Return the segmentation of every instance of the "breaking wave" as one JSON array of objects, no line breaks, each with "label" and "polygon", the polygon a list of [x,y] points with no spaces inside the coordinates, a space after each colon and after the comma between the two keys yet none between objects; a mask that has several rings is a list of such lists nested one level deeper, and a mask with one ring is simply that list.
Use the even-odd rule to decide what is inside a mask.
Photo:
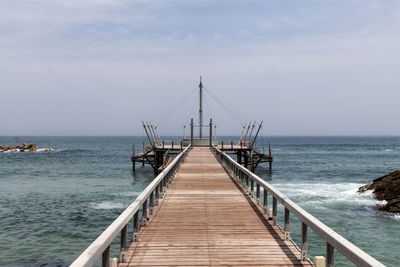
[{"label": "breaking wave", "polygon": [[296,199],[298,201],[303,205],[312,205],[315,207],[324,208],[327,206],[338,204],[347,204],[365,206],[364,207],[381,205],[385,203],[384,201],[377,201],[371,191],[368,191],[362,194],[357,193],[358,188],[365,184],[353,183],[336,183],[338,184],[330,183],[289,183],[287,184],[273,184],[277,188],[290,198]]}]

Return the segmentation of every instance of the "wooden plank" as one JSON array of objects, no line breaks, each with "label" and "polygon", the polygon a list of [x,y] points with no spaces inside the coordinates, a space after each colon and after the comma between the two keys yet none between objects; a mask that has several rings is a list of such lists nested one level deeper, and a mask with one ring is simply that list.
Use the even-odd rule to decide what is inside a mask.
[{"label": "wooden plank", "polygon": [[271,225],[260,208],[255,203],[230,177],[216,159],[208,147],[195,147],[191,151],[170,185],[164,198],[160,200],[160,205],[155,207],[153,215],[148,226],[142,228],[139,234],[139,241],[131,243],[126,256],[128,262],[119,264],[120,267],[139,266],[240,266],[312,266],[309,261],[301,262],[301,254],[298,248],[291,240],[285,241],[283,232],[279,227]]}]

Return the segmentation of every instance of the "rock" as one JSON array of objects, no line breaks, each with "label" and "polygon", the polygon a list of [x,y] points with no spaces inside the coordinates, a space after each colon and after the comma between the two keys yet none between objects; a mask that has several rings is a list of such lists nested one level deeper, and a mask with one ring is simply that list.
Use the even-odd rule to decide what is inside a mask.
[{"label": "rock", "polygon": [[369,190],[374,190],[373,192],[378,200],[383,200],[387,201],[387,203],[378,207],[379,210],[390,212],[400,212],[400,169],[382,177],[376,179],[370,184],[363,186],[359,188],[358,193],[363,193]]},{"label": "rock", "polygon": [[22,147],[22,148],[26,150],[33,151],[37,150],[36,144],[28,144],[24,143]]},{"label": "rock", "polygon": [[27,151],[34,152],[38,150],[40,148],[35,145],[37,144],[27,144],[25,143],[21,146],[17,145],[13,146],[0,146],[0,152],[4,152],[8,151],[13,152],[22,152]]}]

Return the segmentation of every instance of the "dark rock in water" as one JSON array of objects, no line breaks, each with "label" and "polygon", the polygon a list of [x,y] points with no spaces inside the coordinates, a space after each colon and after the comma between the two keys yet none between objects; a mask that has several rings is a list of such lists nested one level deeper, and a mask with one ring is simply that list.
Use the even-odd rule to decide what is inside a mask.
[{"label": "dark rock in water", "polygon": [[360,187],[358,191],[359,193],[363,193],[369,190],[374,190],[373,192],[378,200],[386,200],[387,203],[378,207],[381,210],[389,212],[393,212],[400,213],[400,169],[382,177],[373,180],[373,183]]},{"label": "dark rock in water", "polygon": [[27,144],[25,143],[21,146],[17,145],[13,146],[1,146],[0,144],[0,152],[5,152],[9,151],[14,152],[22,152],[27,151],[34,152],[38,150],[40,148],[35,145],[37,144]]}]

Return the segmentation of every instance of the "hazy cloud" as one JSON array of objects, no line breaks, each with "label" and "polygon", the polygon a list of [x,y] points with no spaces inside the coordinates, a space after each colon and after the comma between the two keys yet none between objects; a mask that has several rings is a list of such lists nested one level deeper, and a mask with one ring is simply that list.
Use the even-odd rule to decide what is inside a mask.
[{"label": "hazy cloud", "polygon": [[[239,119],[225,112],[223,107],[208,95],[205,115],[212,116],[219,126],[219,134],[240,134],[240,125],[245,119],[264,120],[264,134],[387,134],[398,135],[400,131],[397,121],[400,78],[400,3],[396,1],[176,1],[130,1],[126,0],[76,1],[14,1],[0,1],[0,86],[2,103],[0,107],[1,135],[56,134],[104,134],[127,135],[141,134],[140,121],[164,116],[181,97],[196,89],[199,75],[204,75],[206,88],[245,114]],[[182,125],[196,114],[197,99],[195,94],[160,126],[160,132],[167,134],[181,134]]]}]

